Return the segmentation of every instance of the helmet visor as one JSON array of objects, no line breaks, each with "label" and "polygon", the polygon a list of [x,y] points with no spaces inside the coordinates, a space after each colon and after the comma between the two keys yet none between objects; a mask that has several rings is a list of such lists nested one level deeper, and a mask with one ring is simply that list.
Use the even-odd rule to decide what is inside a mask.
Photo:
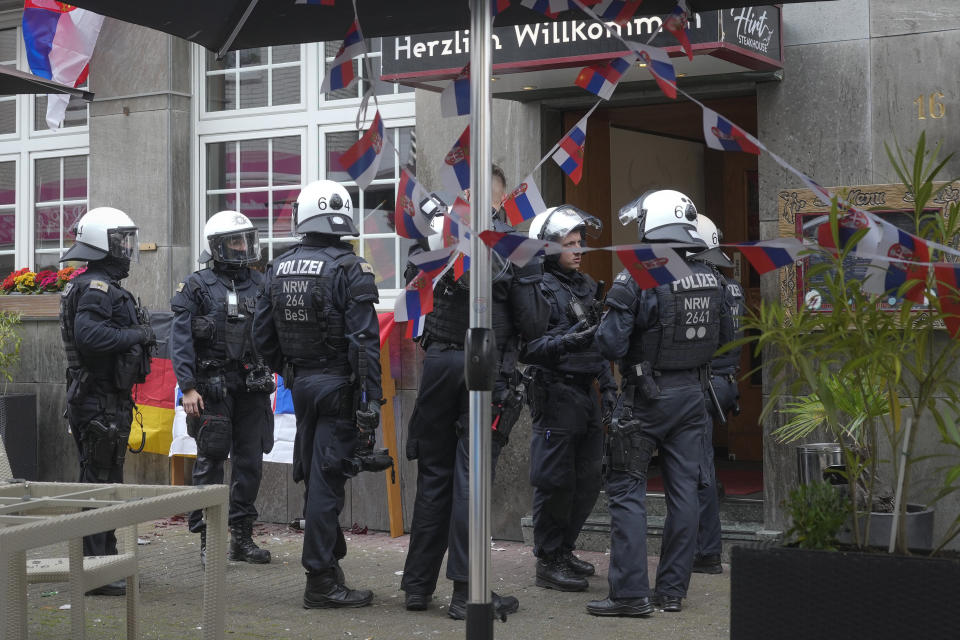
[{"label": "helmet visor", "polygon": [[109,254],[117,258],[124,258],[129,259],[133,262],[139,262],[139,253],[138,230],[136,227],[120,227],[108,231],[108,236]]},{"label": "helmet visor", "polygon": [[260,249],[259,234],[257,229],[247,229],[239,231],[210,237],[210,247],[213,260],[225,264],[245,266],[260,259]]},{"label": "helmet visor", "polygon": [[[587,237],[598,238],[602,228],[602,224],[598,218],[570,205],[563,205],[552,211],[544,222],[540,236],[541,239],[556,242],[562,242],[566,236],[575,230],[582,230]],[[585,244],[586,238],[583,238]]]}]

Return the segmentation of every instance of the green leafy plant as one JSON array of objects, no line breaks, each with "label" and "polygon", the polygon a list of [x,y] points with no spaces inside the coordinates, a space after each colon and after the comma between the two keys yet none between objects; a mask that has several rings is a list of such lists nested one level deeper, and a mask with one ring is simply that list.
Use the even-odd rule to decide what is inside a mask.
[{"label": "green leafy plant", "polygon": [[802,484],[792,490],[784,504],[790,516],[792,524],[786,535],[795,541],[800,548],[834,550],[838,534],[847,519],[849,512],[846,499],[838,489],[824,480],[816,483]]},{"label": "green leafy plant", "polygon": [[18,331],[21,324],[21,318],[19,313],[0,312],[0,377],[4,382],[4,394],[6,390],[6,384],[13,380],[12,370],[16,368],[19,362],[22,339]]}]

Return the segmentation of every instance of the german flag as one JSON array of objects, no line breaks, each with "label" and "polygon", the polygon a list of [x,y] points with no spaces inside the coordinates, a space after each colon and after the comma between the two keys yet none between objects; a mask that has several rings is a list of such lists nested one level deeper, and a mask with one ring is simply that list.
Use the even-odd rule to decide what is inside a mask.
[{"label": "german flag", "polygon": [[[143,438],[143,452],[169,455],[175,410],[176,391],[177,383],[168,351],[169,334],[173,316],[172,312],[151,312],[151,323],[157,338],[158,344],[154,349],[151,361],[151,371],[144,383],[135,386],[132,394],[136,407],[129,440],[130,447],[134,450],[138,449]],[[138,426],[142,421],[143,431]]]}]

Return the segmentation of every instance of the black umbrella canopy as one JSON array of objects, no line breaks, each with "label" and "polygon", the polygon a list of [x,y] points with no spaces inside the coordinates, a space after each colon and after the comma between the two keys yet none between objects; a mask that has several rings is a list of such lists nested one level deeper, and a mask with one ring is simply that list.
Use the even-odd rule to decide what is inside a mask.
[{"label": "black umbrella canopy", "polygon": [[0,67],[0,95],[35,94],[50,94],[54,93],[67,94],[89,101],[93,99],[94,94],[88,91],[71,87],[31,74],[6,67]]},{"label": "black umbrella canopy", "polygon": [[[234,49],[318,41],[337,41],[342,39],[353,19],[353,6],[350,0],[337,0],[333,7],[316,4],[296,4],[294,0],[166,0],[149,2],[125,0],[75,0],[72,4],[106,16],[152,28],[195,42],[215,52],[223,48]],[[388,36],[446,31],[469,28],[469,0],[355,0],[361,27],[366,37]],[[520,5],[520,0],[510,0],[512,5],[496,18],[496,26],[541,22],[549,18]],[[687,0],[691,11],[709,11],[762,4],[762,0]],[[669,13],[677,5],[676,0],[645,0],[641,8],[648,15]],[[560,19],[584,18],[580,11],[568,11],[561,14]],[[807,2],[812,0],[780,0],[780,2]],[[237,25],[242,25],[237,34],[233,33]]]}]

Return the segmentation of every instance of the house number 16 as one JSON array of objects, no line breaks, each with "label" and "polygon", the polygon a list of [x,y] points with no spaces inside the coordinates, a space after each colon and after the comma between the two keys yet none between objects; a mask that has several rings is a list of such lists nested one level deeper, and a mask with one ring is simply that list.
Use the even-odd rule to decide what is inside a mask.
[{"label": "house number 16", "polygon": [[919,96],[912,103],[917,106],[919,120],[923,120],[927,118],[926,113],[929,113],[929,118],[938,119],[945,117],[945,106],[942,101],[945,96],[942,92],[938,91],[927,96]]}]

